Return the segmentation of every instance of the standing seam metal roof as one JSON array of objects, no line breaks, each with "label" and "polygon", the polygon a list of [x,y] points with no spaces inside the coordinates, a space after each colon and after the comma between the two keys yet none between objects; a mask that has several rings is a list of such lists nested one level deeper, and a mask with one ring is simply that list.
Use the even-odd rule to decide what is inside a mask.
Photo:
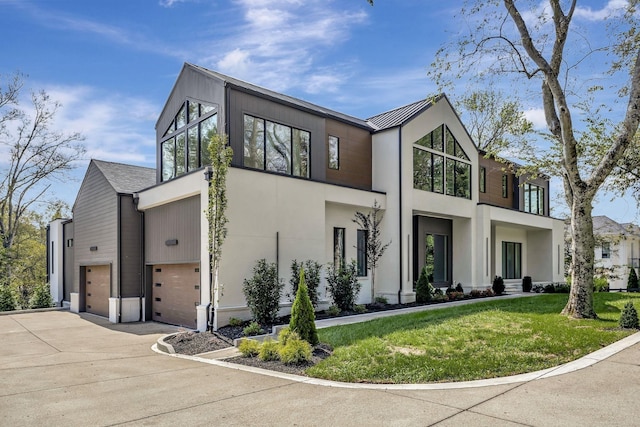
[{"label": "standing seam metal roof", "polygon": [[428,99],[424,99],[405,106],[388,111],[372,117],[367,120],[368,123],[377,130],[383,130],[399,126],[412,118],[432,105],[432,100]]}]

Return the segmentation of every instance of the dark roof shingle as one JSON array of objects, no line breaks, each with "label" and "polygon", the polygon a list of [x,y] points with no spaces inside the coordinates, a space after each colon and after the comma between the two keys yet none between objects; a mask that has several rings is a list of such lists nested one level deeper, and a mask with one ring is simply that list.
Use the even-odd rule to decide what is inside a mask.
[{"label": "dark roof shingle", "polygon": [[152,186],[156,184],[156,174],[155,169],[151,168],[92,159],[92,161],[95,165],[103,174],[109,183],[110,183],[117,193],[130,194]]}]

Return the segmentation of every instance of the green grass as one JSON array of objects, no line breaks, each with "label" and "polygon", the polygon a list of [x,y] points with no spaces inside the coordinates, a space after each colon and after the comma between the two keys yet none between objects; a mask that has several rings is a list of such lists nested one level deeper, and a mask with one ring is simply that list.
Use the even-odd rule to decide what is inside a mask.
[{"label": "green grass", "polygon": [[616,293],[599,293],[594,296],[595,309],[600,318],[596,320],[573,320],[559,314],[567,301],[568,294],[548,294],[532,297],[504,300],[498,298],[474,304],[383,318],[363,323],[329,328],[319,330],[320,341],[331,344],[334,348],[333,355],[307,370],[307,374],[313,377],[350,382],[391,383],[418,383],[471,380],[506,376],[529,372],[556,366],[579,358],[625,337],[635,332],[618,329],[618,320],[625,301],[632,300],[640,309],[640,295]]}]

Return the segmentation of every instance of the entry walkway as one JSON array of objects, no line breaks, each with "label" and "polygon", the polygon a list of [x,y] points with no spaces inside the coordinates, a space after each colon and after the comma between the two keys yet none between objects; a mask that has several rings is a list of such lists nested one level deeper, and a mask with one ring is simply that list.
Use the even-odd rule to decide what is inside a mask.
[{"label": "entry walkway", "polygon": [[589,367],[567,374],[539,380],[483,387],[447,390],[411,390],[330,388],[156,354],[149,348],[160,336],[179,330],[170,326],[152,323],[114,325],[96,316],[56,311],[0,316],[0,425],[14,426],[29,425],[162,425],[281,426],[285,425],[318,426],[364,425],[373,426],[457,426],[461,425],[484,426],[566,426],[635,425],[640,415],[637,397],[640,392],[640,344],[636,344]]}]

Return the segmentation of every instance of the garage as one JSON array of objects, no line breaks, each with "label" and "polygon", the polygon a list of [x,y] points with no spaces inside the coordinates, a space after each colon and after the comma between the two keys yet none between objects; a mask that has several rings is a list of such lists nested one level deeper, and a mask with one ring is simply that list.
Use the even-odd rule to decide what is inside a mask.
[{"label": "garage", "polygon": [[111,276],[111,269],[110,265],[99,265],[95,266],[85,266],[85,273],[86,311],[100,316],[109,317],[109,304]]},{"label": "garage", "polygon": [[160,265],[154,265],[152,269],[152,320],[196,329],[197,321],[197,307],[200,303],[200,275],[199,264],[194,263],[190,264]]}]

